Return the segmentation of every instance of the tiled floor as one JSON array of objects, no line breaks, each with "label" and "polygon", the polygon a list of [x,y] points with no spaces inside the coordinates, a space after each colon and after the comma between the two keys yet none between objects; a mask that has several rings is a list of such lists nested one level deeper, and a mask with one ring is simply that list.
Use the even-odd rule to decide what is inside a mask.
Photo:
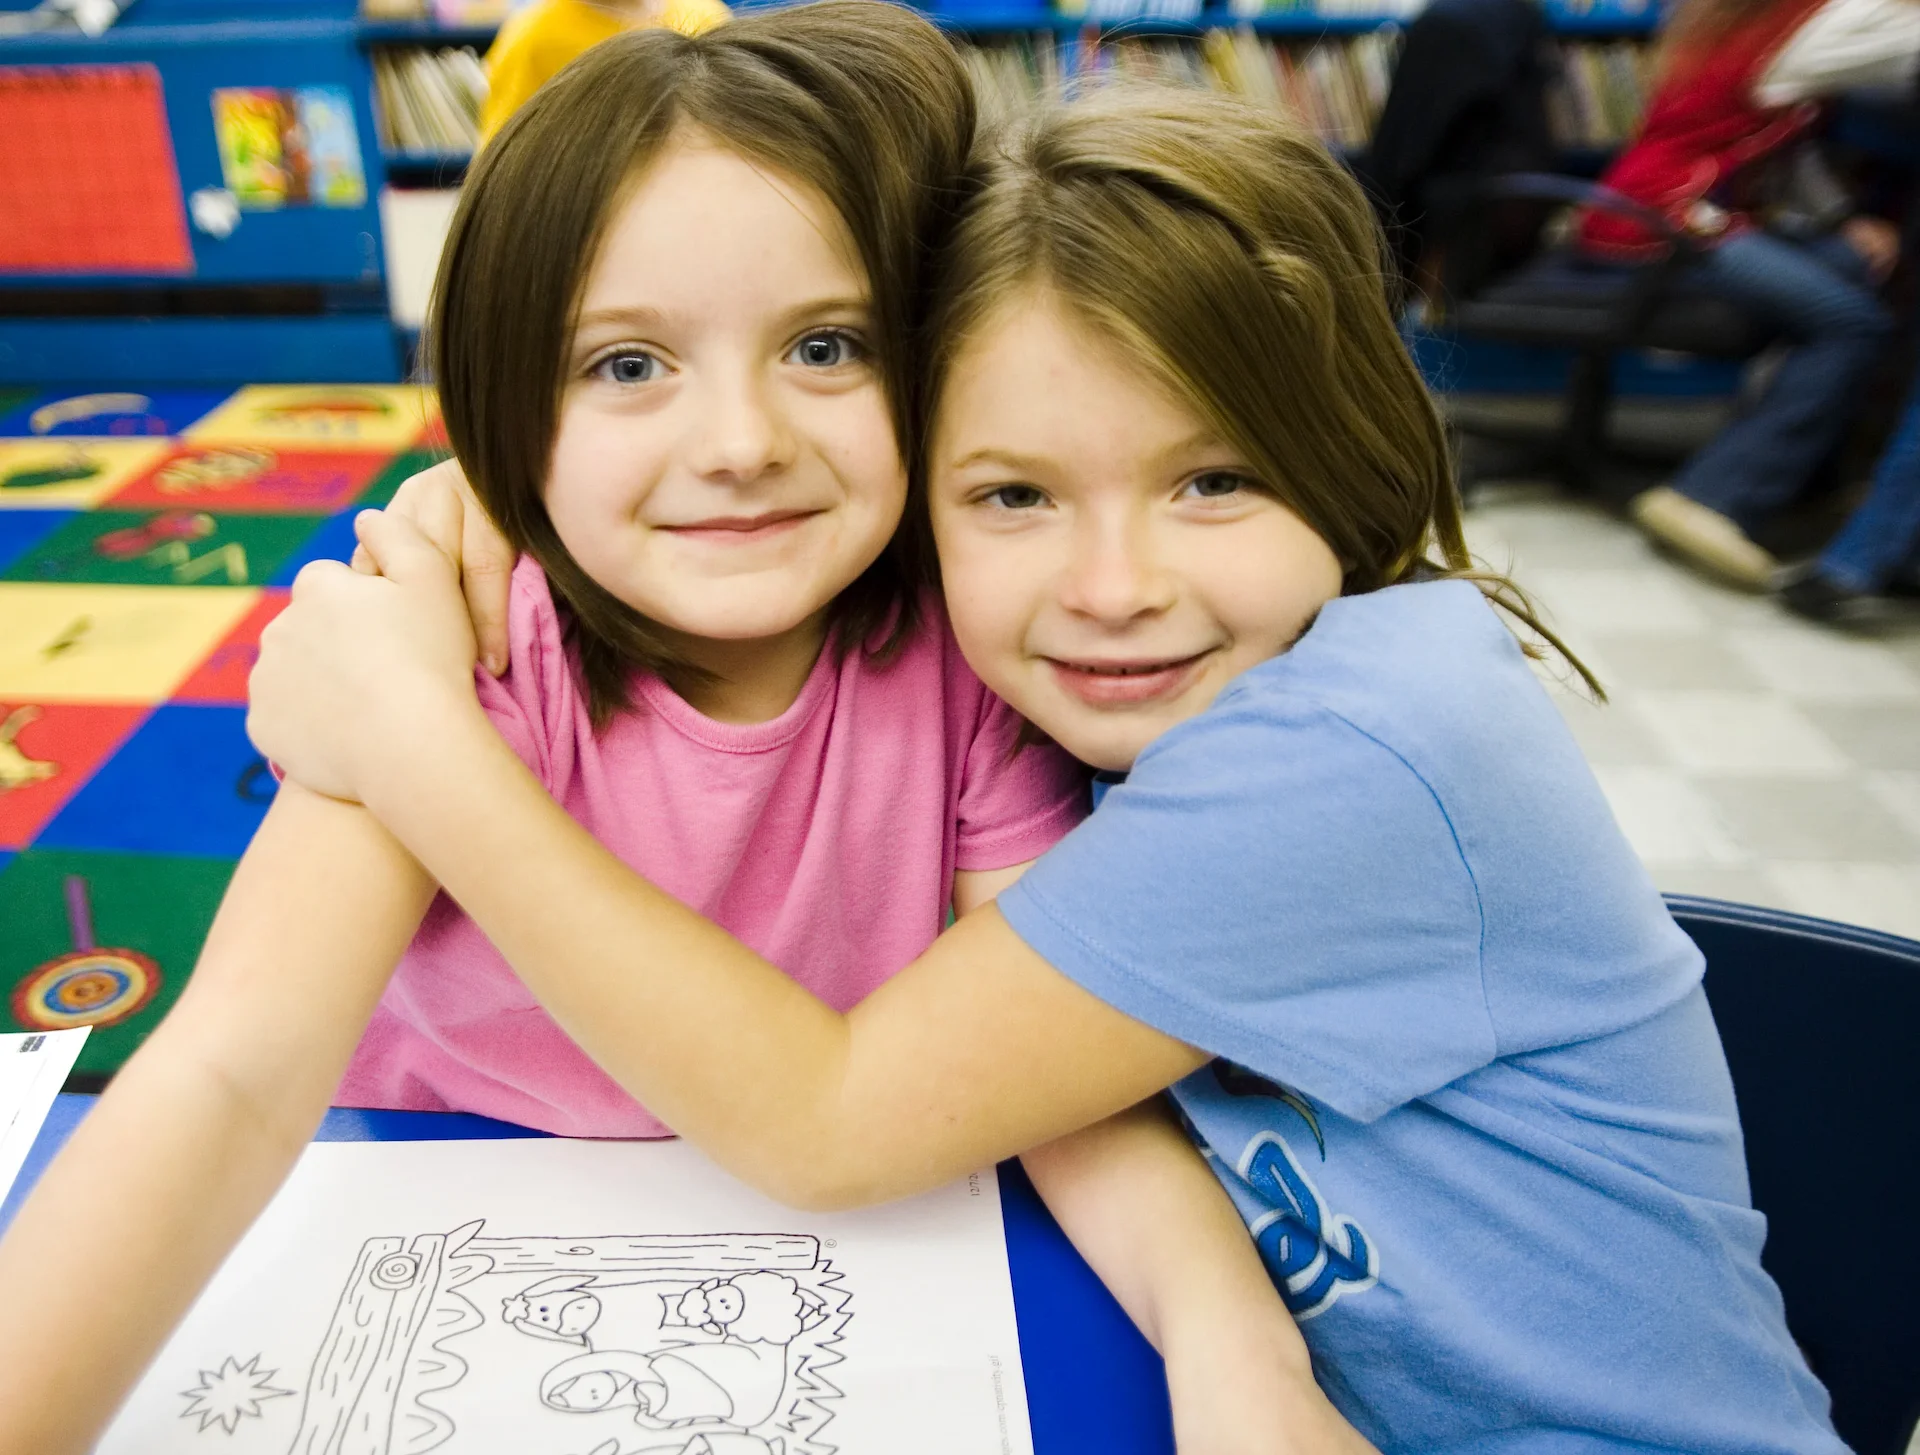
[{"label": "tiled floor", "polygon": [[1475,553],[1513,574],[1608,688],[1611,702],[1599,707],[1564,685],[1554,691],[1625,829],[1661,888],[1775,906],[1920,938],[1920,611],[1866,638],[1838,634],[1792,618],[1770,600],[1721,589],[1658,557],[1634,529],[1605,513],[1537,489],[1491,491],[1468,517]]}]

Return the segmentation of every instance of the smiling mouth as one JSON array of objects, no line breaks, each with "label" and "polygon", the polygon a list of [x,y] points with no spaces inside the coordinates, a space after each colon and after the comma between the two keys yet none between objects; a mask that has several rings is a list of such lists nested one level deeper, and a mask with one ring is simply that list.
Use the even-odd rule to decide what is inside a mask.
[{"label": "smiling mouth", "polygon": [[1046,658],[1059,684],[1072,695],[1093,706],[1131,706],[1155,702],[1177,695],[1190,684],[1208,652],[1177,659],[1111,661],[1080,661]]},{"label": "smiling mouth", "polygon": [[706,540],[723,544],[736,544],[767,539],[785,532],[821,513],[815,510],[791,510],[765,513],[757,516],[724,516],[654,528],[685,539]]}]

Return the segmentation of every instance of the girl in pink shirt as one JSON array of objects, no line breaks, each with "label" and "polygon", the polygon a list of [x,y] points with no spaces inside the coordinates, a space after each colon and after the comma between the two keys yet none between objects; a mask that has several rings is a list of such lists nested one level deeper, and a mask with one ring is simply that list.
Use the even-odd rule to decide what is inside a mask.
[{"label": "girl in pink shirt", "polygon": [[[1021,724],[965,667],[932,589],[921,532],[903,527],[913,395],[909,354],[927,259],[961,193],[974,113],[963,68],[933,27],[892,5],[840,1],[743,19],[698,39],[656,29],[604,42],[544,88],[479,156],[445,248],[431,349],[451,441],[485,513],[526,558],[513,579],[505,676],[479,678],[490,720],[612,870],[659,881],[838,1009],[851,1007],[933,943],[946,913],[981,906],[1082,814],[1081,774],[1055,747],[1021,745]],[[68,1145],[0,1246],[0,1283],[31,1316],[0,1312],[0,1453],[81,1451],[297,1155],[334,1090],[350,1104],[477,1111],[572,1135],[649,1136],[668,1132],[574,1044],[585,1025],[555,1023],[507,967],[527,947],[488,940],[373,817],[325,782],[286,784],[247,852],[184,995]],[[1136,1116],[1065,1138],[1027,1158],[1043,1196],[1168,1356],[1185,1453],[1267,1448],[1266,1328],[1287,1318],[1221,1188],[1169,1123]],[[743,1107],[778,1089],[752,1033],[728,1043]],[[594,902],[543,855],[513,867],[555,905]],[[336,567],[305,572],[294,592],[399,589]],[[101,1252],[76,1276],[61,1253],[77,1240]],[[444,541],[462,527],[449,516],[421,522]]]},{"label": "girl in pink shirt", "polygon": [[[633,709],[615,712],[596,732],[546,575],[529,556],[514,570],[508,620],[512,665],[500,681],[478,673],[481,700],[502,736],[573,818],[628,864],[729,929],[837,1009],[849,1009],[934,940],[950,901],[985,873],[1034,860],[1082,817],[1086,781],[1052,744],[1015,750],[1019,721],[965,666],[935,597],[921,601],[922,623],[883,664],[864,652],[820,652],[790,707],[765,722],[729,722],[706,715],[654,675],[635,676]],[[543,1010],[470,917],[441,895],[400,963],[335,1096],[336,1105],[471,1111],[571,1136],[656,1137],[672,1134],[591,1060]]]},{"label": "girl in pink shirt", "polygon": [[[831,1004],[848,1009],[931,943],[948,911],[992,893],[983,876],[1034,860],[1083,816],[1084,777],[1053,745],[1015,751],[1019,720],[983,688],[959,655],[910,537],[898,533],[908,487],[898,443],[917,238],[935,229],[946,196],[923,179],[956,176],[970,131],[967,97],[946,43],[891,9],[863,14],[859,53],[839,17],[807,16],[698,43],[661,32],[607,41],[490,144],[469,181],[448,241],[432,345],[449,435],[486,510],[524,555],[512,582],[509,670],[480,688],[493,722],[558,803],[622,860],[720,921]],[[670,1134],[555,1025],[472,921],[443,896],[429,909],[335,1095],[342,1105],[477,1112],[569,1136],[649,1137]],[[861,110],[830,124],[820,103],[859,82]]]}]

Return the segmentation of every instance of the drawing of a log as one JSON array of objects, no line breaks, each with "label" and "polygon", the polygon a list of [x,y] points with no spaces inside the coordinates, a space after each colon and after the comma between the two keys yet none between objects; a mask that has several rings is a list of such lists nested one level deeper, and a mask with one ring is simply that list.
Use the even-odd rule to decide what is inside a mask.
[{"label": "drawing of a log", "polygon": [[819,1266],[819,1240],[803,1235],[755,1234],[705,1234],[551,1238],[539,1237],[505,1238],[474,1237],[460,1249],[462,1256],[483,1255],[493,1260],[493,1272],[592,1271],[723,1271],[757,1269],[805,1272]]},{"label": "drawing of a log", "polygon": [[404,1252],[402,1239],[389,1237],[366,1240],[309,1375],[299,1431],[289,1455],[387,1455],[400,1385],[412,1356],[414,1341],[435,1305],[443,1270],[444,1234],[418,1235]]}]

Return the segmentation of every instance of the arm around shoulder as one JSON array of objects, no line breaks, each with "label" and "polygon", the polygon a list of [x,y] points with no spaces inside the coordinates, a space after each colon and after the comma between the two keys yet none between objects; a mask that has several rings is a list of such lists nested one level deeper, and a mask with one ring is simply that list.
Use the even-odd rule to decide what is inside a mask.
[{"label": "arm around shoulder", "polygon": [[[66,1455],[87,1450],[204,1284],[273,1194],[310,1138],[375,1003],[432,898],[433,882],[366,811],[286,784],[235,874],[189,985],[172,1012],[121,1072],[44,1176],[0,1245],[0,1412],[0,1455]],[[77,1244],[93,1251],[78,1264],[64,1253]]]}]

